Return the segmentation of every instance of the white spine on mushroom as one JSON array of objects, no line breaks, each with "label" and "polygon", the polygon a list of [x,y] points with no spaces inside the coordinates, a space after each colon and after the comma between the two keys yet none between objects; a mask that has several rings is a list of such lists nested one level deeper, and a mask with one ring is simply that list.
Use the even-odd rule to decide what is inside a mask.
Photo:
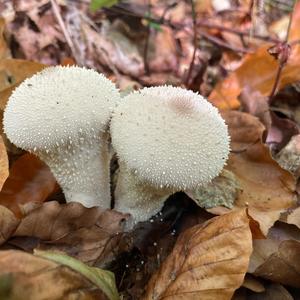
[{"label": "white spine on mushroom", "polygon": [[185,89],[167,86],[146,88],[128,95],[116,109],[112,117],[111,126],[112,143],[120,160],[120,172],[115,195],[115,209],[124,212],[132,213],[134,221],[141,221],[146,220],[161,209],[164,201],[169,195],[177,191],[185,191],[193,189],[209,182],[220,173],[228,157],[229,151],[229,138],[226,125],[216,108],[200,95]]},{"label": "white spine on mushroom", "polygon": [[47,163],[63,190],[67,201],[77,201],[88,207],[99,205],[105,208],[110,208],[110,192],[108,138],[107,130],[113,108],[120,99],[119,94],[113,83],[97,72],[83,68],[58,66],[48,68],[23,82],[12,94],[7,104],[4,114],[4,130],[9,139],[19,147],[34,153]]}]

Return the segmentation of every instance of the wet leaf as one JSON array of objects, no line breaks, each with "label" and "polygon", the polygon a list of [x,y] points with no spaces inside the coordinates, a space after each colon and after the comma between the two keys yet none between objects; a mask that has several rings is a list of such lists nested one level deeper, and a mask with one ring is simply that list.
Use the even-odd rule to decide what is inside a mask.
[{"label": "wet leaf", "polygon": [[0,136],[0,190],[1,190],[3,185],[9,174],[9,165],[8,158],[5,145],[3,141],[3,139],[1,135]]},{"label": "wet leaf", "polygon": [[36,156],[29,154],[24,154],[12,165],[9,176],[5,182],[0,193],[0,205],[6,206],[14,212],[18,217],[22,216],[22,212],[20,206],[26,203],[33,202],[43,202],[53,193],[58,190],[58,187],[55,179],[47,165],[40,160]]},{"label": "wet leaf", "polygon": [[[27,299],[35,300],[78,299],[82,300],[87,299],[119,299],[114,282],[112,273],[102,270],[88,267],[80,262],[63,255],[57,254],[37,253],[38,257],[24,252],[10,250],[0,252],[0,263],[1,265],[0,276],[2,284],[0,291],[0,295],[5,295],[5,299],[12,299],[16,300]],[[55,257],[56,261],[52,258]]]},{"label": "wet leaf", "polygon": [[147,289],[146,295],[143,299],[219,299],[231,299],[234,292],[242,283],[248,265],[249,259],[252,249],[252,241],[248,218],[245,210],[238,210],[212,219],[206,222],[202,225],[197,225],[189,229],[180,235],[172,252],[162,264],[159,271],[152,276]]},{"label": "wet leaf", "polygon": [[233,172],[241,188],[238,192],[237,198],[235,202],[235,207],[248,207],[250,216],[259,223],[261,231],[266,235],[269,229],[279,218],[281,213],[292,207],[296,204],[295,191],[295,179],[292,174],[280,167],[278,163],[273,159],[268,148],[261,141],[264,130],[264,126],[260,123],[258,119],[249,114],[234,111],[224,113],[223,115],[229,127],[229,131],[231,138],[231,148],[233,151],[230,156],[226,169]]}]

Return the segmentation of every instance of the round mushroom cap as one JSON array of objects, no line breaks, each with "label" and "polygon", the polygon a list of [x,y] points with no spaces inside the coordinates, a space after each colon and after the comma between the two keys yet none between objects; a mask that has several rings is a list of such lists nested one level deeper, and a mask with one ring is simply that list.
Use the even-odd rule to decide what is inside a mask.
[{"label": "round mushroom cap", "polygon": [[108,126],[112,111],[120,97],[118,91],[113,83],[102,75],[93,70],[74,66],[56,66],[47,68],[22,82],[14,91],[10,97],[4,112],[4,130],[9,139],[20,148],[31,151],[51,149],[65,143],[65,140],[72,141],[84,138],[87,135],[93,137],[98,137],[100,131],[105,131]]},{"label": "round mushroom cap", "polygon": [[161,86],[160,87],[144,88],[125,97],[113,114],[110,127],[113,145],[119,157],[140,180],[160,188],[171,188],[177,190],[185,190],[194,188],[209,182],[218,175],[224,166],[229,154],[229,147],[230,139],[228,133],[227,126],[216,108],[211,105],[205,98],[200,95],[182,88],[169,86]]}]

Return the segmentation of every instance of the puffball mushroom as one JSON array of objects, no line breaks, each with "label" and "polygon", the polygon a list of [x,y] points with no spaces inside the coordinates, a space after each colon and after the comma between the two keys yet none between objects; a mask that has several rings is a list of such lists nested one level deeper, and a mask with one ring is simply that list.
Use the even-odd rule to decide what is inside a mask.
[{"label": "puffball mushroom", "polygon": [[10,97],[4,112],[4,130],[10,141],[19,147],[37,155],[48,165],[62,188],[67,202],[72,201],[77,201],[88,207],[99,205],[105,208],[110,208],[110,187],[109,168],[108,135],[107,130],[113,108],[120,99],[119,93],[114,84],[96,71],[75,66],[57,66],[47,68],[24,81],[21,85],[17,87]]},{"label": "puffball mushroom", "polygon": [[161,86],[142,89],[127,96],[114,111],[110,127],[113,146],[118,156],[120,167],[119,175],[115,193],[115,210],[132,214],[134,222],[143,221],[160,211],[166,198],[174,192],[192,190],[208,183],[221,172],[229,154],[229,144],[230,140],[226,124],[215,107],[210,104],[203,96],[182,88],[169,86]]}]

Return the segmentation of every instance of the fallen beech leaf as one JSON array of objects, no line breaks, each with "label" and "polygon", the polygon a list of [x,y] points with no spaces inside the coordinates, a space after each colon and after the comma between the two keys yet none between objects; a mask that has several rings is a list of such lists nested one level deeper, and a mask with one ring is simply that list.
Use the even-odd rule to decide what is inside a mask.
[{"label": "fallen beech leaf", "polygon": [[19,223],[19,221],[10,210],[5,207],[0,205],[0,245],[4,243],[13,233],[17,227]]},{"label": "fallen beech leaf", "polygon": [[86,208],[79,203],[74,202],[61,205],[54,201],[44,203],[39,207],[34,209],[23,218],[13,236],[16,237],[26,237],[37,238],[42,240],[40,248],[50,250],[61,250],[79,259],[84,262],[91,264],[103,265],[115,257],[117,250],[117,246],[122,236],[123,227],[126,216],[113,210],[103,210],[97,207],[90,208]]},{"label": "fallen beech leaf", "polygon": [[58,189],[55,178],[54,177],[47,166],[35,156],[30,154],[24,154],[12,165],[9,176],[5,182],[0,193],[0,205],[6,206],[14,212],[16,216],[21,217],[22,213],[20,209],[20,205],[30,202],[43,202],[53,193]]},{"label": "fallen beech leaf", "polygon": [[[5,294],[6,299],[14,299],[18,300],[25,299],[35,300],[78,299],[82,300],[87,299],[110,299],[112,300],[119,299],[114,281],[114,277],[112,273],[107,271],[88,267],[81,263],[64,255],[54,254],[40,253],[36,256],[19,251],[0,251],[0,262],[1,266],[0,275],[1,280],[0,295]],[[55,256],[57,261],[52,261]]]},{"label": "fallen beech leaf", "polygon": [[272,254],[266,261],[255,270],[254,275],[262,277],[268,279],[272,281],[277,282],[295,287],[300,289],[300,259],[299,261],[300,253],[300,242],[293,240],[288,240],[280,243],[279,247],[277,252]]},{"label": "fallen beech leaf", "polygon": [[203,299],[231,299],[234,292],[242,283],[248,266],[249,259],[252,249],[252,240],[248,217],[245,210],[238,210],[212,219],[206,222],[202,225],[197,225],[185,231],[178,239],[172,252],[162,264],[159,271],[153,275],[148,285],[146,295],[143,299]]},{"label": "fallen beech leaf", "polygon": [[3,185],[9,174],[9,165],[8,158],[5,145],[3,141],[3,139],[1,135],[0,136],[0,190],[1,190]]},{"label": "fallen beech leaf", "polygon": [[[251,88],[251,90],[261,92],[263,96],[269,96],[270,93],[274,84],[278,66],[278,62],[268,53],[268,49],[272,46],[270,43],[259,48],[252,54],[248,54],[244,57],[243,62],[239,68],[238,68],[226,78],[222,81],[218,83],[212,92],[209,97],[210,101],[216,106],[221,109],[234,109],[240,106],[238,99],[238,97],[244,87],[247,86]],[[289,84],[294,83],[300,80],[300,74],[299,70],[300,66],[300,45],[296,44],[292,48],[290,56],[281,74],[278,89],[280,89]],[[300,16],[300,2],[298,2],[294,9],[290,35],[290,41],[296,40],[300,38],[299,28]]]},{"label": "fallen beech leaf", "polygon": [[270,230],[267,236],[267,239],[255,240],[253,242],[253,252],[251,257],[248,271],[253,274],[279,283],[290,285],[296,287],[300,287],[300,263],[299,259],[300,251],[300,230],[296,227],[285,223],[277,222]]},{"label": "fallen beech leaf", "polygon": [[281,168],[277,162],[272,157],[268,148],[261,142],[264,127],[257,118],[252,115],[235,111],[225,112],[222,114],[228,125],[231,138],[231,148],[233,151],[230,156],[226,169],[234,173],[235,177],[238,181],[241,188],[238,192],[237,198],[235,202],[235,207],[248,207],[248,211],[250,216],[259,223],[262,232],[265,236],[269,229],[279,218],[281,213],[292,207],[296,204],[295,191],[295,179],[291,173]]}]

